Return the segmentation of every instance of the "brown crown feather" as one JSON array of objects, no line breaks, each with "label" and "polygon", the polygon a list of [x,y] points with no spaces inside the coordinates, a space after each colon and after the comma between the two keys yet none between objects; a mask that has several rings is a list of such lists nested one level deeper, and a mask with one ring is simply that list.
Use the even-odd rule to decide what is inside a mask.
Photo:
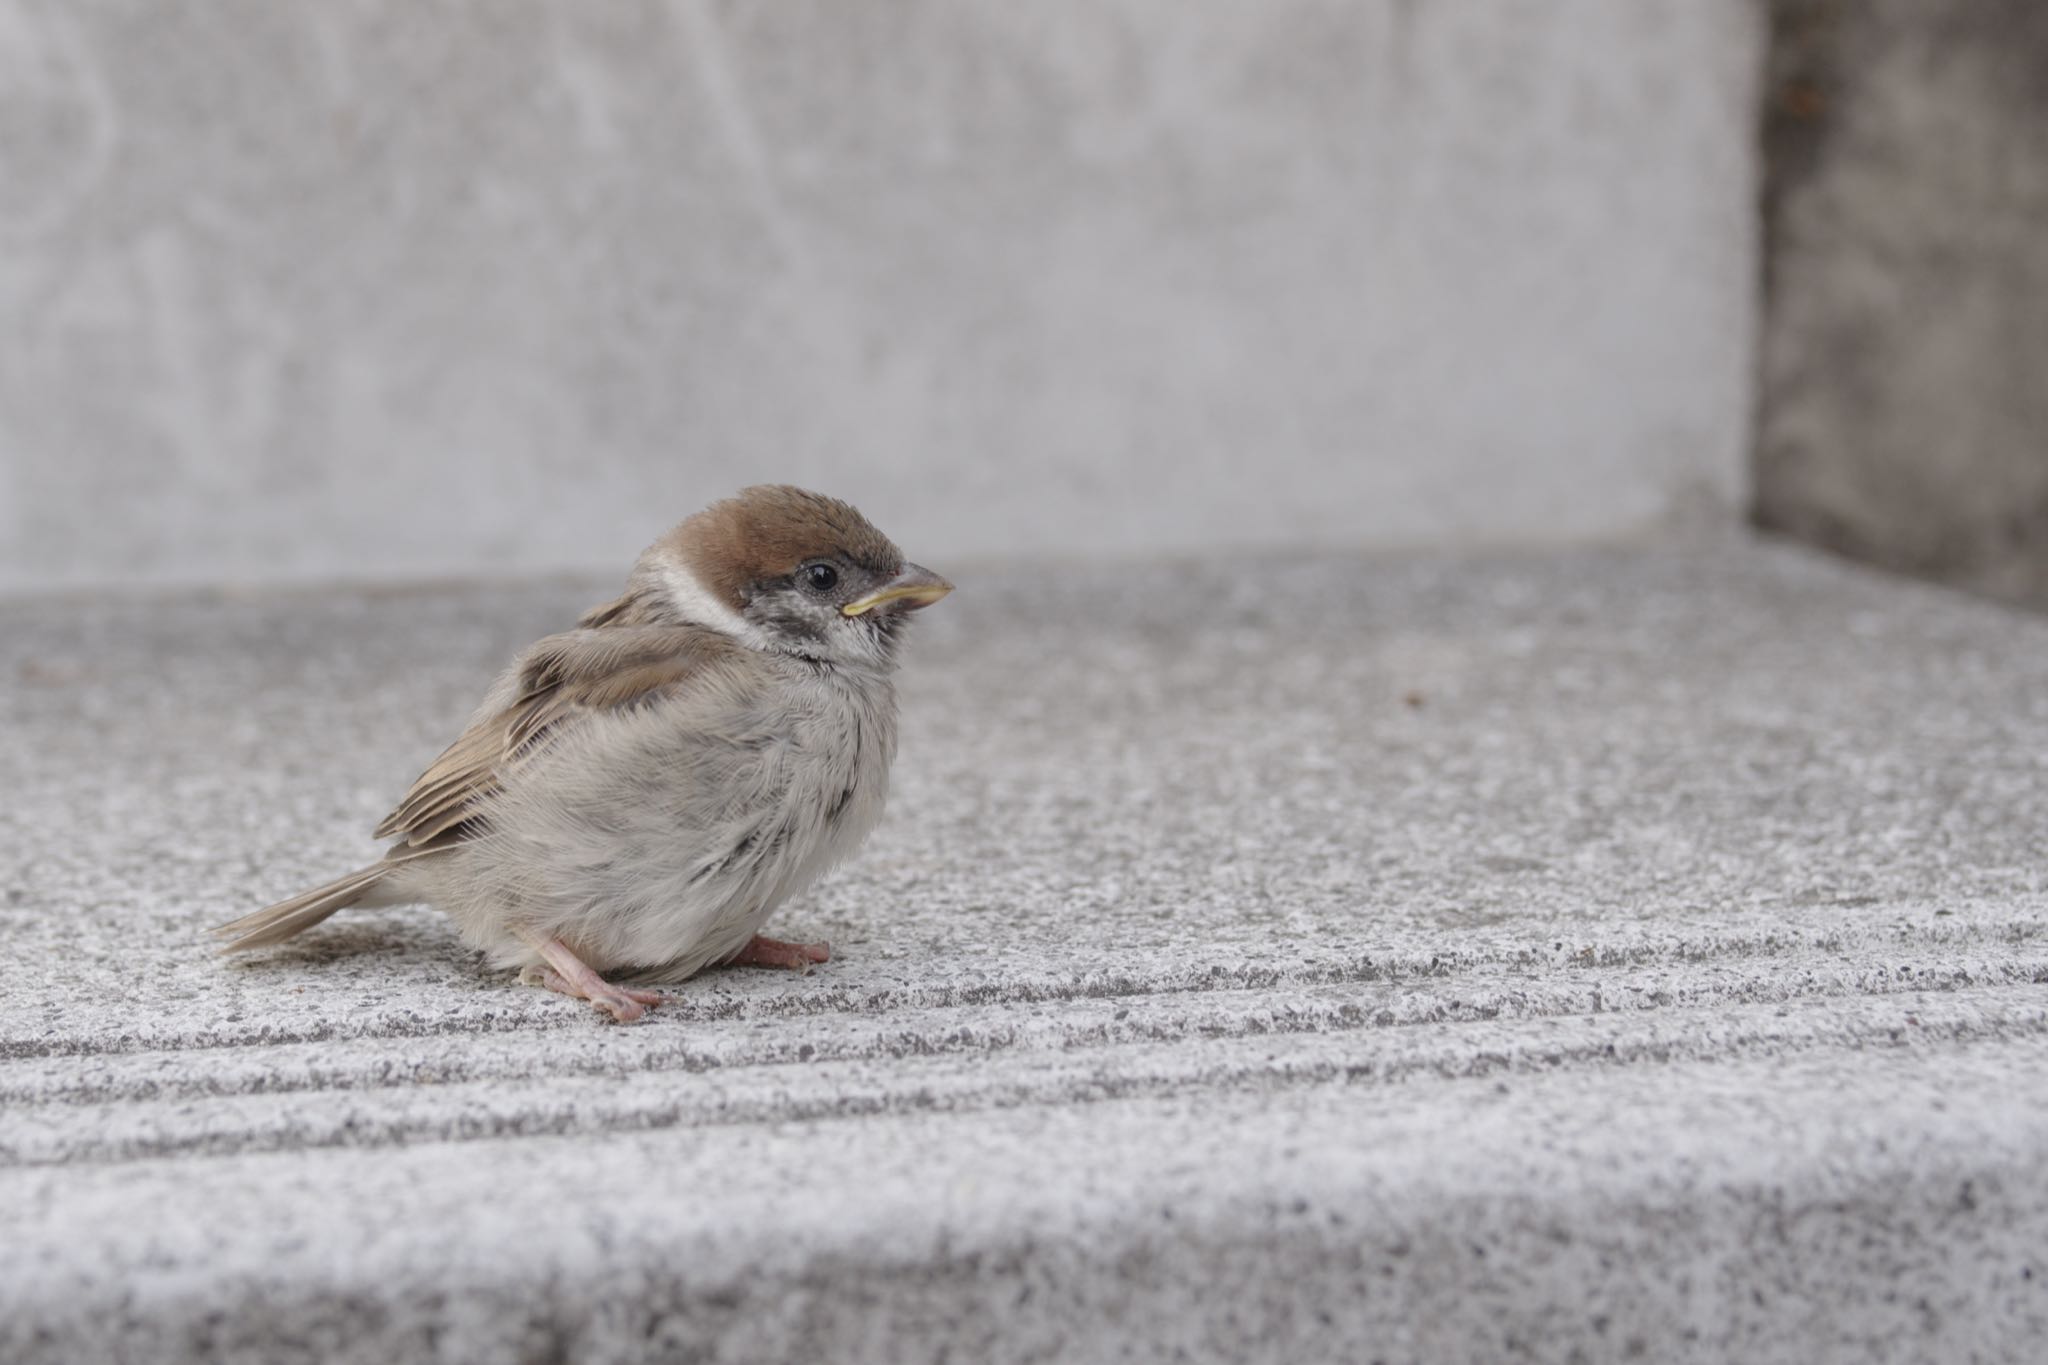
[{"label": "brown crown feather", "polygon": [[677,526],[655,546],[672,550],[707,589],[736,610],[743,608],[748,590],[754,583],[790,575],[806,560],[836,556],[880,575],[893,576],[902,570],[903,558],[896,546],[849,503],[789,485],[758,485],[708,507]]}]

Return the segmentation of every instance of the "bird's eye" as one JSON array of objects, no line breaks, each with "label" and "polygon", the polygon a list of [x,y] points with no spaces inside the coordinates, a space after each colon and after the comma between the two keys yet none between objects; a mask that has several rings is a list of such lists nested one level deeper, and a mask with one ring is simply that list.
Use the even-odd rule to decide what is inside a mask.
[{"label": "bird's eye", "polygon": [[830,591],[838,584],[839,574],[836,568],[826,563],[812,563],[802,567],[799,572],[800,579],[808,588],[821,593]]}]

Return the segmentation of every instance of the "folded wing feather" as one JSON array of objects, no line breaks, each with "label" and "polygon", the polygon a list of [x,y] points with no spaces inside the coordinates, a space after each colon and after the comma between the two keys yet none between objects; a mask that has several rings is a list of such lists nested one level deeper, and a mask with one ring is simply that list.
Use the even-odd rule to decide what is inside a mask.
[{"label": "folded wing feather", "polygon": [[544,748],[552,736],[584,714],[633,708],[662,696],[740,648],[715,632],[687,626],[612,627],[572,631],[540,640],[521,658],[518,694],[507,707],[473,724],[418,777],[402,801],[376,828],[376,837],[403,837],[409,846],[421,845],[459,826],[486,819],[489,805],[520,764]]}]

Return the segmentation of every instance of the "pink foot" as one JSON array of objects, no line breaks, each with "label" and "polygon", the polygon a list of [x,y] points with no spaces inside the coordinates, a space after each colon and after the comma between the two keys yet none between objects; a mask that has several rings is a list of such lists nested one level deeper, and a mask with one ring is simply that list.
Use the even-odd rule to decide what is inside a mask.
[{"label": "pink foot", "polygon": [[541,982],[546,988],[574,998],[586,999],[598,1008],[607,1012],[618,1022],[633,1022],[644,1015],[645,1008],[662,1004],[666,998],[661,992],[617,985],[597,978],[595,987],[578,987],[551,967],[541,969]]},{"label": "pink foot", "polygon": [[665,998],[660,992],[617,985],[607,981],[582,961],[560,939],[525,936],[547,963],[540,973],[541,982],[548,988],[571,997],[584,999],[622,1024],[635,1021],[644,1015],[647,1008],[664,1002]]},{"label": "pink foot", "polygon": [[807,944],[792,943],[757,935],[737,953],[726,960],[726,965],[756,966],[788,969],[808,974],[814,964],[821,964],[830,960],[830,945],[822,942]]}]

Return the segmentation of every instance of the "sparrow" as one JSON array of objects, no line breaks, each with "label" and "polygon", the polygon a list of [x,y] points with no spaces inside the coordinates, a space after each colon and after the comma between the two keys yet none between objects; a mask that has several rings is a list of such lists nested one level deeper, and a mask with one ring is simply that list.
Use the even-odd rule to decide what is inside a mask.
[{"label": "sparrow", "polygon": [[898,736],[893,675],[909,615],[951,592],[948,581],[912,563],[849,503],[788,485],[754,486],[683,521],[640,555],[622,595],[583,614],[576,629],[538,640],[501,673],[461,735],[421,774],[374,835],[395,840],[379,861],[218,928],[233,952],[289,939],[344,908],[426,903],[443,910],[490,965],[591,1004],[620,1023],[638,1019],[664,995],[607,978],[672,984],[716,963],[808,968],[829,959],[829,945],[781,942],[758,932],[776,909],[859,845],[881,817]]}]

